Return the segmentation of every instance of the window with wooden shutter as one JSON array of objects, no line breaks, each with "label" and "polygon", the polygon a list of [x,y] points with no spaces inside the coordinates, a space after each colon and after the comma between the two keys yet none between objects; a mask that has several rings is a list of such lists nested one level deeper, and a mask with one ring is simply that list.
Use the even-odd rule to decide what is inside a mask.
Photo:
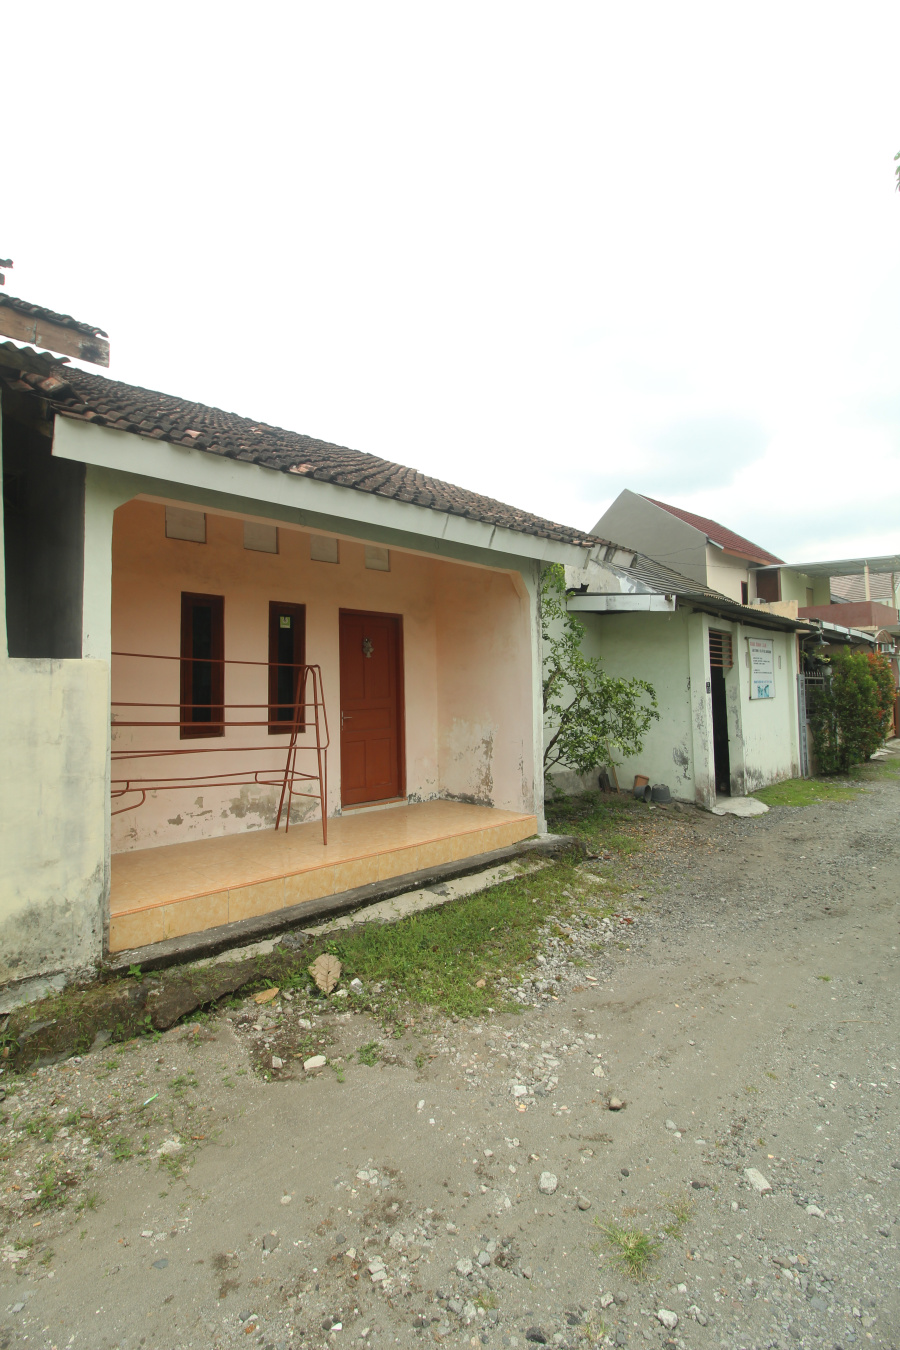
[{"label": "window with wooden shutter", "polygon": [[730,633],[717,630],[709,629],[709,654],[711,667],[725,670],[733,668],[732,636]]}]

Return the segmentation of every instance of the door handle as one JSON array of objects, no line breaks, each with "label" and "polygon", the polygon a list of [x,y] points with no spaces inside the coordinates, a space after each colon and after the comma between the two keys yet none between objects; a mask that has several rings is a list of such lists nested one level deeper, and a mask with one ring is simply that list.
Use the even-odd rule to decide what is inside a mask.
[{"label": "door handle", "polygon": [[341,727],[343,728],[344,723],[345,719],[352,720],[352,715],[346,713],[342,711],[341,714]]}]

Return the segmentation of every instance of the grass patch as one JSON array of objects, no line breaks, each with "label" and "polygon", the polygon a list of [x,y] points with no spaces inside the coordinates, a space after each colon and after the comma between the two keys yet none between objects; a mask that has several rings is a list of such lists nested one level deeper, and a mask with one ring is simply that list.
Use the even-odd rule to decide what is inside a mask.
[{"label": "grass patch", "polygon": [[477,1016],[491,1009],[518,1007],[505,999],[497,981],[502,977],[511,978],[539,949],[538,931],[551,915],[561,917],[575,909],[600,911],[607,897],[598,898],[592,889],[585,895],[585,882],[571,863],[562,862],[510,880],[482,892],[391,924],[363,926],[328,944],[343,964],[343,979],[360,978],[366,986],[386,985],[385,998],[399,997],[460,1016]]},{"label": "grass patch", "polygon": [[630,1228],[613,1222],[604,1226],[601,1231],[618,1264],[635,1279],[644,1279],[653,1261],[659,1253],[660,1245],[651,1235],[638,1228]]},{"label": "grass patch", "polygon": [[693,1214],[693,1205],[688,1196],[673,1199],[668,1202],[669,1219],[663,1226],[662,1230],[669,1238],[680,1239],[687,1224]]},{"label": "grass patch", "polygon": [[548,827],[552,832],[572,834],[590,844],[598,851],[628,854],[640,848],[641,842],[636,833],[629,832],[627,826],[636,824],[646,810],[645,805],[626,795],[610,799],[597,792],[588,792],[572,796],[559,795],[545,804]]},{"label": "grass patch", "polygon": [[863,782],[875,782],[897,778],[900,773],[900,763],[897,759],[893,759],[868,761],[853,768],[852,773],[853,778]]},{"label": "grass patch", "polygon": [[357,1053],[357,1058],[359,1063],[373,1068],[378,1062],[380,1057],[380,1047],[377,1041],[372,1041],[358,1048]]},{"label": "grass patch", "polygon": [[847,801],[859,795],[859,790],[831,780],[798,778],[771,785],[752,794],[757,799],[769,806],[784,806],[803,807],[819,804],[823,802]]}]

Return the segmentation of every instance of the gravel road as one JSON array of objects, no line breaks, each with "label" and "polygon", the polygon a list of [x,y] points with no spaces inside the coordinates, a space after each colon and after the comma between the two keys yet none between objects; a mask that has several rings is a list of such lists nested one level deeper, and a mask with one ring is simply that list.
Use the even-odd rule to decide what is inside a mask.
[{"label": "gravel road", "polygon": [[[898,929],[900,777],[885,777],[859,796],[803,809],[780,807],[749,821],[662,809],[650,817],[648,848],[625,864],[626,897],[607,921],[548,923],[544,952],[517,990],[523,1013],[469,1022],[425,1020],[396,1042],[339,997],[315,1015],[300,998],[247,1003],[208,1022],[34,1071],[5,1103],[4,1235],[0,1249],[0,1350],[10,1347],[292,1347],[610,1345],[684,1347],[900,1347],[900,1207]],[[630,1275],[611,1232],[642,1232],[649,1261],[643,1280]],[[56,1187],[71,1180],[72,1200],[62,1209],[40,1207],[49,1169]],[[585,885],[604,885],[602,865],[584,864]],[[302,1060],[320,1051],[328,1065],[304,1074]],[[119,1132],[125,1103],[138,1126]],[[272,1082],[256,1070],[279,1058]]]}]

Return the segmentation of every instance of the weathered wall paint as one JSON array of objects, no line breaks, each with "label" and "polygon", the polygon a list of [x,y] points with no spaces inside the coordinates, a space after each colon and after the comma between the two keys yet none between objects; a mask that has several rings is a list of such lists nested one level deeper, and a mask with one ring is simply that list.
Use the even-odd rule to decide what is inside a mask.
[{"label": "weathered wall paint", "polygon": [[[636,773],[668,786],[673,797],[708,808],[716,803],[712,726],[708,641],[709,627],[732,633],[735,665],[726,675],[732,795],[742,795],[783,779],[800,775],[796,692],[797,648],[795,634],[755,628],[679,608],[674,614],[577,615],[585,625],[584,654],[601,658],[608,675],[646,678],[656,689],[660,716],[647,733],[642,753],[625,761],[617,770],[620,787],[629,789]],[[776,699],[750,701],[747,637],[773,639],[776,670]],[[563,790],[597,786],[594,774],[580,781],[574,774],[562,773],[553,775]]]},{"label": "weathered wall paint", "polygon": [[[734,624],[733,633],[735,667],[730,673],[739,703],[740,762],[732,761],[732,794],[738,795],[748,794],[772,783],[800,776],[799,730],[797,692],[798,657],[796,634],[755,628],[749,625]],[[747,642],[749,638],[772,640],[775,669],[775,698],[770,700],[750,700],[750,669]]]},{"label": "weathered wall paint", "polygon": [[[165,538],[163,505],[133,500],[117,509],[113,535],[112,650],[178,655],[181,591],[224,595],[226,659],[266,661],[269,600],[306,604],[308,662],[321,664],[332,737],[329,759],[329,814],[340,808],[338,615],[341,607],[399,614],[403,617],[407,795],[418,801],[444,794],[476,798],[506,808],[533,810],[533,780],[521,765],[532,762],[530,688],[530,621],[528,596],[520,597],[508,574],[392,551],[390,572],[365,569],[363,543],[342,540],[338,565],[311,560],[308,533],[281,526],[278,555],[244,550],[242,520],[207,512],[207,544]],[[113,852],[273,825],[277,798],[275,788],[179,789],[154,793],[142,807],[113,817]],[[187,766],[168,771],[205,775],[220,772],[236,761],[215,751],[222,744],[266,747],[247,754],[245,765],[281,769],[287,737],[269,737],[265,727],[229,729],[227,737],[206,743],[178,741],[176,730],[116,729],[113,747],[154,744],[200,749]],[[135,661],[114,657],[112,697],[178,702],[178,663]],[[266,667],[229,667],[226,698],[235,704],[266,701]],[[301,814],[317,815],[314,804],[300,801]]]},{"label": "weathered wall paint", "polygon": [[521,593],[508,575],[479,569],[449,569],[443,564],[436,573],[438,726],[442,794],[508,809],[521,809],[523,801],[533,802],[532,703],[532,640],[529,592]]},{"label": "weathered wall paint", "polygon": [[109,700],[108,670],[102,661],[0,658],[0,707],[16,714],[4,717],[3,754],[0,763],[0,984],[61,972],[71,977],[88,970],[100,959],[109,873],[105,813],[108,789],[106,753]]},{"label": "weathered wall paint", "polygon": [[[651,783],[665,783],[675,798],[693,800],[693,740],[690,734],[690,710],[688,614],[680,610],[670,614],[577,615],[585,628],[583,651],[589,657],[600,656],[605,674],[626,678],[636,677],[648,680],[655,689],[659,705],[660,721],[653,723],[639,755],[626,759],[616,770],[620,787],[630,787],[636,773],[649,775]],[[592,774],[589,786],[596,787],[596,776]],[[563,776],[560,781],[563,785],[570,776]]]}]

